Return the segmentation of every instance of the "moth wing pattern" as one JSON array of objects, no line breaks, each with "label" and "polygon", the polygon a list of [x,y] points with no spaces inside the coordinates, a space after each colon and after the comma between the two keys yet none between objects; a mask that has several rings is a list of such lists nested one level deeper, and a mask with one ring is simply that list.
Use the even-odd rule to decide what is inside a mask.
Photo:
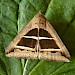
[{"label": "moth wing pattern", "polygon": [[68,59],[70,59],[70,55],[67,49],[58,35],[55,30],[52,26],[44,16],[41,12],[38,12],[30,22],[25,26],[24,27],[11,42],[8,46],[5,51],[6,51],[6,56],[11,57],[21,58],[32,59],[48,60],[49,61],[62,61],[67,62],[71,61]]}]

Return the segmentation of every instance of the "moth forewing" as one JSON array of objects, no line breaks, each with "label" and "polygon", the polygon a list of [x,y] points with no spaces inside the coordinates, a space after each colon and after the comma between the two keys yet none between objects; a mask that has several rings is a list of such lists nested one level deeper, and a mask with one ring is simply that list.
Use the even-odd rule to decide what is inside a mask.
[{"label": "moth forewing", "polygon": [[67,49],[58,35],[55,30],[49,22],[47,21],[46,25],[47,23],[47,29],[52,36],[53,36],[55,41],[56,41],[56,43],[59,47],[60,48],[62,53],[65,54],[66,57],[69,58],[70,58],[70,55]]},{"label": "moth forewing", "polygon": [[40,13],[37,13],[31,21],[25,26],[24,27],[20,32],[13,40],[8,46],[6,49],[6,56],[11,57],[21,58],[36,59],[44,60],[53,61],[60,61],[69,62],[70,56],[70,55],[67,49],[63,43],[53,27],[52,26],[43,15],[39,12]]}]

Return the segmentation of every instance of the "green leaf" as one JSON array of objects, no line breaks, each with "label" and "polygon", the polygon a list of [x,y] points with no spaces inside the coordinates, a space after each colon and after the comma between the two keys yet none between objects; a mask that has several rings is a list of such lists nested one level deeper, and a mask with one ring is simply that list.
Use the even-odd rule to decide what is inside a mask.
[{"label": "green leaf", "polygon": [[[14,2],[10,0],[1,0],[0,5],[0,28],[1,28],[3,32],[8,33],[14,35],[16,35],[17,31],[16,27],[17,29],[17,11],[18,5]],[[11,4],[10,5],[10,3],[11,3]],[[15,9],[15,7],[16,7],[16,8]]]},{"label": "green leaf", "polygon": [[[5,75],[6,72],[8,73],[6,75],[22,75],[22,70],[21,61],[19,59],[11,58],[7,58],[5,55],[5,54],[4,50],[7,46],[12,40],[16,35],[17,33],[17,19],[18,5],[14,0],[0,0],[0,46],[1,44],[0,49],[0,57],[3,62],[4,62],[6,70],[6,71],[5,73],[5,69],[2,73],[0,73],[2,75],[4,74]],[[4,66],[0,66],[1,68],[1,70],[3,70],[2,67]]]},{"label": "green leaf", "polygon": [[17,75],[17,74],[20,75],[22,74],[22,70],[21,61],[18,59],[12,58],[8,58],[3,54],[2,53],[0,57],[1,59],[4,63],[5,64],[8,75],[14,75],[12,74]]},{"label": "green leaf", "polygon": [[49,75],[74,75],[75,71],[75,67],[73,66],[75,66],[75,62],[74,58],[71,59],[73,59],[70,63],[66,63],[62,66],[60,67],[52,73]]},{"label": "green leaf", "polygon": [[0,75],[7,75],[7,74],[6,70],[5,65],[1,59],[0,60]]},{"label": "green leaf", "polygon": [[15,2],[19,4],[21,1],[22,0],[14,0]]},{"label": "green leaf", "polygon": [[[75,49],[75,18],[75,0],[0,0],[0,58],[2,62],[0,64],[0,74],[3,75],[3,74],[6,75],[74,75],[75,71],[75,53],[74,49]],[[25,25],[33,18],[38,11],[41,11],[56,30],[59,35],[64,43],[68,49],[71,55],[71,62],[67,63],[61,62],[54,62],[34,60],[30,60],[28,59],[24,61],[25,60],[21,60],[14,58],[7,58],[5,55],[4,51],[5,49],[8,45],[13,39],[16,35],[23,27]],[[4,68],[5,65],[5,70]]]},{"label": "green leaf", "polygon": [[31,60],[27,60],[25,65],[23,75],[28,75],[31,70],[36,66],[39,61],[40,60],[33,60],[29,59]]},{"label": "green leaf", "polygon": [[44,75],[48,75],[53,72],[58,68],[64,64],[65,63],[57,62],[52,62],[44,61],[40,61],[36,66],[29,74],[30,75],[36,75],[34,74],[38,75],[42,75],[40,74]]}]

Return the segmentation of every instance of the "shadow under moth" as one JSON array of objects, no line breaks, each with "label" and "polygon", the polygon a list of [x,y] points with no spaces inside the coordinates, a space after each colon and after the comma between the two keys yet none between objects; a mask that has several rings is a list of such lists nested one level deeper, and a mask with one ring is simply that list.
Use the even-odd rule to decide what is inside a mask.
[{"label": "shadow under moth", "polygon": [[53,61],[60,61],[67,62],[71,61],[68,59],[70,59],[70,55],[67,49],[63,43],[53,27],[52,26],[43,15],[41,12],[38,12],[30,22],[25,26],[24,27],[16,37],[11,42],[6,49],[6,56],[9,57],[23,58],[36,59],[44,60]]}]

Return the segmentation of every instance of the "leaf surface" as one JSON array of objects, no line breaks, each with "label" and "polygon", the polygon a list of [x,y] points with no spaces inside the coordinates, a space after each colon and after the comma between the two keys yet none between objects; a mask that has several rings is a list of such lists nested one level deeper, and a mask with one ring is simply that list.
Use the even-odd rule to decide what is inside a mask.
[{"label": "leaf surface", "polygon": [[[75,53],[75,22],[75,0],[0,0],[0,58],[3,63],[4,64],[0,63],[0,74],[17,75],[74,75],[75,71]],[[40,60],[34,60],[28,59],[24,61],[23,59],[21,62],[21,60],[14,58],[7,58],[5,55],[4,51],[5,49],[8,45],[13,39],[16,35],[16,34],[20,32],[24,25],[26,25],[35,15],[38,11],[40,11],[44,14],[48,21],[52,24],[55,29],[66,46],[69,51],[71,55],[71,61],[69,63],[59,62],[55,62]],[[5,66],[5,69],[2,67]]]},{"label": "leaf surface", "polygon": [[1,61],[0,64],[0,75],[21,75],[22,74],[22,70],[21,61],[19,59],[11,58],[7,58],[5,55],[5,49],[15,36],[16,36],[17,32],[17,19],[18,5],[14,0],[0,0],[0,58],[3,62],[5,66],[6,72],[4,69],[3,71],[3,67],[2,69],[3,65],[1,65]]}]

